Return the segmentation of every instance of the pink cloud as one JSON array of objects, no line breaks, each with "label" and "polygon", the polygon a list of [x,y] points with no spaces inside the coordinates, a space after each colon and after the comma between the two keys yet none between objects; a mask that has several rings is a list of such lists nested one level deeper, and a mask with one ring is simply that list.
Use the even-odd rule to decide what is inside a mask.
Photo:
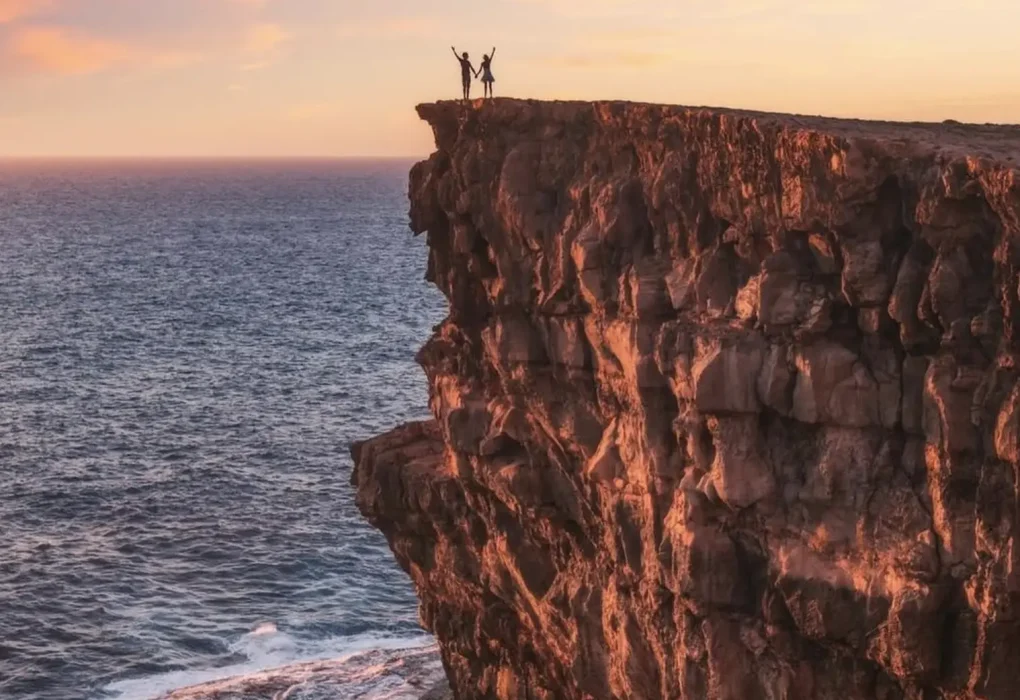
[{"label": "pink cloud", "polygon": [[0,0],[0,23],[8,23],[24,17],[33,15],[46,8],[51,4],[51,0]]},{"label": "pink cloud", "polygon": [[14,33],[9,46],[9,51],[26,66],[36,71],[72,75],[98,72],[132,56],[132,50],[124,44],[81,34],[59,27],[38,26],[21,29]]}]

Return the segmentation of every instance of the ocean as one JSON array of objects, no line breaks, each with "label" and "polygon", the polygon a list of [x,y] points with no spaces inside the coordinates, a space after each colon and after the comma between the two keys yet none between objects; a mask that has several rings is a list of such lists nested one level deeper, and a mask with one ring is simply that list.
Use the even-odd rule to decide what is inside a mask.
[{"label": "ocean", "polygon": [[413,356],[445,313],[445,301],[424,279],[426,245],[407,230],[406,162],[41,162],[0,163],[0,692],[0,698],[31,700],[177,697],[182,698],[414,698],[443,675],[432,641],[418,626],[416,596],[381,535],[361,521],[350,485],[350,443],[428,414],[425,380]]}]

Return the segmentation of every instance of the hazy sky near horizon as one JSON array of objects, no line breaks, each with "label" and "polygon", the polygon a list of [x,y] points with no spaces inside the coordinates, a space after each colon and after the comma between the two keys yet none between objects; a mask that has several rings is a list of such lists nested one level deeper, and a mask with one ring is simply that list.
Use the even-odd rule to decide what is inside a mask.
[{"label": "hazy sky near horizon", "polygon": [[493,65],[498,95],[570,99],[623,99],[873,118],[1020,122],[1020,3],[1009,0],[539,0],[0,0],[0,156],[269,156],[422,155],[432,150],[431,134],[412,111],[415,103],[459,96],[459,70],[448,47],[470,51],[475,65],[494,44],[499,48]]}]

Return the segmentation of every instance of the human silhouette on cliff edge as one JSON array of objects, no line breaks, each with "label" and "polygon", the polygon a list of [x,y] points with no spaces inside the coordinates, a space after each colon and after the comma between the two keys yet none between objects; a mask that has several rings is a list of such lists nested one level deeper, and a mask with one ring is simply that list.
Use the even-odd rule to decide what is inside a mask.
[{"label": "human silhouette on cliff edge", "polygon": [[476,78],[480,73],[483,84],[484,92],[484,97],[493,98],[493,84],[495,80],[491,71],[491,64],[496,50],[494,46],[491,53],[487,55],[483,55],[483,60],[476,74]]},{"label": "human silhouette on cliff edge", "polygon": [[469,55],[467,51],[460,55],[458,54],[455,48],[451,46],[452,51],[459,62],[461,66],[462,75],[463,99],[466,101],[470,100],[470,92],[472,75],[476,73],[469,59]]}]

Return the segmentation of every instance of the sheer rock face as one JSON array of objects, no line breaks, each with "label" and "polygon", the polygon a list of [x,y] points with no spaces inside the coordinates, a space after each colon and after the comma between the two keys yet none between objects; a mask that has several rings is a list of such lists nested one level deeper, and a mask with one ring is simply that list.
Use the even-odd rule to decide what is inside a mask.
[{"label": "sheer rock face", "polygon": [[1020,691],[1020,539],[1017,522],[1020,409],[1017,362],[1020,351],[1020,179],[1013,158],[1020,150],[1020,130],[992,127],[893,125],[619,103],[546,103],[497,100],[485,105],[423,104],[418,113],[433,126],[439,150],[410,174],[412,228],[429,234],[429,277],[450,299],[450,314],[421,352],[436,420],[404,427],[354,448],[359,507],[385,535],[419,591],[423,623],[437,635],[456,698],[766,700],[1006,699]]}]

